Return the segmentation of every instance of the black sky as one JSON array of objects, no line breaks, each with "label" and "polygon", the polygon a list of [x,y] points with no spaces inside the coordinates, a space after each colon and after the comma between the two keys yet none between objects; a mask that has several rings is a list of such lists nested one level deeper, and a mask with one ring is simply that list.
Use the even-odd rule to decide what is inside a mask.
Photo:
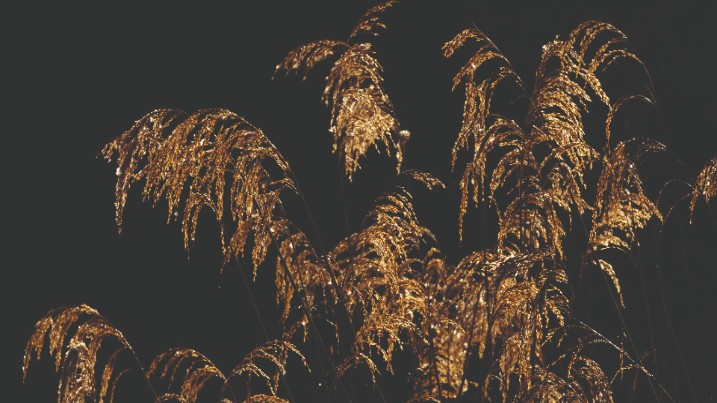
[{"label": "black sky", "polygon": [[[342,198],[336,160],[330,153],[329,114],[320,102],[322,79],[328,68],[318,68],[305,83],[295,77],[271,79],[275,65],[293,48],[310,40],[345,37],[359,17],[374,2],[237,2],[188,6],[165,2],[142,5],[88,3],[27,5],[2,12],[3,176],[3,311],[6,318],[2,333],[3,384],[22,401],[53,397],[57,379],[39,364],[35,380],[20,388],[21,353],[36,321],[53,307],[87,302],[122,330],[146,363],[157,353],[173,346],[194,347],[227,370],[262,339],[257,320],[236,273],[238,266],[230,266],[223,277],[219,275],[221,255],[216,228],[207,214],[188,261],[177,222],[167,225],[164,204],[152,210],[134,191],[125,212],[124,232],[118,236],[114,221],[114,167],[95,157],[103,145],[155,108],[177,108],[189,112],[208,107],[228,108],[264,130],[293,166],[326,244],[332,245],[346,234],[342,200],[347,200],[350,229],[357,229],[372,200],[386,187],[394,172],[390,161],[372,152]],[[673,156],[652,165],[668,164],[677,175],[691,176],[716,153],[714,116],[716,109],[717,13],[713,2],[622,2],[550,1],[509,4],[481,1],[405,1],[386,18],[390,28],[374,43],[399,120],[412,133],[405,166],[434,172],[449,188],[439,195],[417,194],[420,219],[435,232],[454,262],[483,242],[479,216],[468,214],[468,241],[457,249],[457,176],[450,173],[450,149],[460,124],[463,94],[450,92],[450,81],[461,61],[443,61],[439,46],[472,23],[494,40],[527,83],[531,83],[542,44],[590,19],[613,23],[628,36],[630,48],[645,62],[655,88],[660,112],[637,108],[619,124],[625,136],[650,136],[667,144]],[[643,243],[644,287],[632,268],[626,268],[627,318],[640,342],[647,340],[647,325],[656,329],[661,376],[676,399],[687,401],[717,396],[717,387],[707,381],[717,379],[717,348],[707,341],[717,338],[717,252],[717,225],[703,209],[694,225],[688,227],[681,207],[682,220],[667,221],[665,237],[655,242],[648,233]],[[596,321],[595,326],[613,329],[616,319],[602,282],[595,284],[595,295],[579,310]],[[260,269],[255,290],[264,320],[276,331],[271,266]],[[645,77],[632,70],[617,84],[644,88]],[[288,208],[300,226],[309,229],[306,215],[290,204]],[[668,303],[671,323],[667,324],[660,301]],[[618,401],[631,399],[629,390],[618,390]],[[661,178],[658,167],[647,177]],[[647,351],[647,341],[637,349]]]}]

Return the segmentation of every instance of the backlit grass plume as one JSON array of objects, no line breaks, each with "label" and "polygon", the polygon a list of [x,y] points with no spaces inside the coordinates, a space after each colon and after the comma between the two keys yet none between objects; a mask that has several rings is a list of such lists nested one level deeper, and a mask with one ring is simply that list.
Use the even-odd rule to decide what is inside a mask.
[{"label": "backlit grass plume", "polygon": [[597,186],[597,195],[592,227],[589,238],[589,248],[584,257],[585,261],[595,265],[611,279],[622,302],[622,294],[617,275],[610,263],[595,256],[608,249],[616,249],[627,253],[637,241],[636,230],[643,228],[653,216],[662,221],[662,215],[653,202],[648,199],[644,192],[637,170],[637,163],[648,154],[666,150],[663,145],[654,141],[638,139],[618,144],[610,157],[606,161]]},{"label": "backlit grass plume", "polygon": [[[549,195],[555,205],[567,211],[576,208],[581,215],[588,207],[581,194],[585,172],[599,157],[599,153],[585,141],[583,114],[589,112],[588,105],[594,97],[607,106],[611,105],[597,74],[621,59],[631,59],[641,63],[635,55],[620,46],[625,39],[624,35],[612,25],[596,22],[587,22],[575,28],[565,40],[557,39],[544,45],[524,125],[519,125],[518,120],[496,114],[492,108],[493,95],[501,83],[509,81],[524,91],[524,85],[506,58],[486,35],[477,29],[467,29],[445,44],[443,48],[444,57],[452,57],[456,50],[471,42],[476,42],[477,50],[453,79],[453,90],[463,83],[465,90],[465,101],[462,126],[453,149],[452,163],[455,168],[460,150],[467,149],[471,153],[460,182],[462,193],[459,222],[460,233],[471,193],[474,205],[482,200],[486,179],[488,155],[502,149],[500,161],[489,180],[489,199],[495,202],[497,188],[513,183],[506,191],[521,191],[520,187],[542,186],[542,196],[536,195],[534,199]],[[540,146],[548,147],[551,154],[541,159],[535,158],[532,150]],[[596,46],[597,50],[589,54],[588,49]],[[544,226],[551,224],[544,220]]]},{"label": "backlit grass plume", "polygon": [[[223,399],[234,402],[243,401],[284,401],[276,396],[278,382],[284,372],[289,353],[293,351],[305,365],[304,357],[289,341],[272,341],[249,352],[227,377],[206,356],[192,349],[172,349],[158,355],[145,371],[132,347],[121,332],[115,328],[95,310],[85,305],[70,307],[59,308],[50,312],[36,324],[34,332],[26,347],[23,369],[23,377],[27,375],[33,356],[39,360],[48,338],[48,352],[55,360],[56,371],[60,373],[60,384],[58,388],[58,402],[98,401],[110,402],[114,401],[116,387],[121,378],[129,371],[139,372],[146,382],[147,392],[157,401],[196,402],[207,383],[215,382],[216,400]],[[241,387],[237,379],[249,373],[265,382],[267,394],[250,394],[243,397],[247,400],[239,400],[238,396],[245,395],[250,389],[246,386]],[[121,367],[119,363],[122,354],[132,358],[129,366]]]},{"label": "backlit grass plume", "polygon": [[[398,186],[395,191],[385,194],[378,199],[374,208],[364,220],[365,226],[361,231],[341,241],[331,252],[331,259],[336,265],[346,307],[351,314],[360,313],[364,323],[356,331],[352,352],[340,367],[339,375],[343,374],[349,367],[359,363],[365,363],[373,375],[379,370],[372,357],[379,357],[385,364],[388,371],[392,371],[392,352],[403,347],[402,334],[407,333],[419,338],[414,316],[425,315],[428,292],[420,278],[420,272],[416,273],[414,264],[420,263],[434,241],[434,236],[428,229],[420,225],[413,209],[411,194],[402,186]],[[444,185],[434,177],[423,173],[408,171],[404,174],[431,188]]]},{"label": "backlit grass plume", "polygon": [[302,73],[305,80],[308,73],[319,63],[333,56],[338,55],[326,79],[322,100],[331,110],[331,120],[329,131],[334,137],[333,152],[339,154],[346,176],[351,180],[353,174],[360,168],[359,161],[373,145],[378,149],[380,142],[388,155],[395,155],[397,171],[400,169],[403,158],[403,146],[410,136],[407,131],[401,130],[391,101],[383,86],[382,68],[374,54],[371,43],[358,40],[367,34],[378,35],[377,31],[386,26],[380,20],[380,15],[398,1],[389,1],[371,9],[364,15],[353,29],[346,41],[332,40],[319,40],[302,46],[290,52],[276,68],[276,74],[293,72]]},{"label": "backlit grass plume", "polygon": [[[53,309],[38,322],[28,342],[22,369],[25,379],[31,363],[47,349],[59,374],[58,402],[112,401],[125,373],[140,374],[147,393],[154,401],[194,402],[209,396],[219,402],[282,402],[293,400],[287,379],[293,375],[292,359],[319,381],[313,396],[350,402],[359,383],[374,397],[384,397],[380,386],[407,365],[406,396],[416,402],[470,398],[488,401],[613,402],[612,388],[628,371],[647,380],[656,400],[673,398],[646,366],[636,348],[629,349],[582,322],[573,308],[580,297],[575,281],[588,266],[609,281],[608,290],[616,290],[621,304],[613,303],[621,316],[629,290],[621,288],[621,268],[609,250],[629,254],[639,247],[640,230],[663,222],[663,215],[651,198],[638,170],[644,158],[667,149],[662,143],[641,137],[618,142],[610,130],[617,111],[628,100],[654,101],[644,93],[613,100],[606,90],[603,71],[618,63],[644,64],[626,46],[626,37],[611,24],[589,21],[543,46],[532,90],[488,36],[476,28],[463,30],[441,48],[445,57],[456,57],[458,49],[470,46],[475,49],[452,79],[452,90],[462,87],[464,100],[461,126],[449,156],[460,180],[447,190],[460,192],[457,232],[462,243],[470,206],[483,206],[497,216],[496,232],[486,247],[466,245],[462,257],[445,254],[436,235],[419,220],[416,190],[447,187],[431,173],[409,168],[398,174],[366,214],[360,229],[327,248],[285,216],[281,197],[288,191],[303,199],[288,162],[261,130],[240,116],[224,109],[205,109],[191,114],[162,108],[144,116],[102,150],[102,156],[116,165],[116,219],[119,230],[131,185],[143,181],[143,198],[151,203],[168,202],[168,220],[179,219],[187,250],[194,240],[201,211],[210,210],[219,228],[224,265],[240,260],[248,250],[254,273],[272,259],[278,312],[276,337],[256,347],[225,373],[210,358],[190,348],[173,348],[155,357],[146,370],[125,336],[89,305]],[[317,64],[335,56],[325,83],[323,100],[331,110],[330,128],[343,173],[350,179],[372,145],[394,156],[400,172],[408,132],[401,130],[383,83],[382,70],[367,39],[386,27],[380,17],[395,1],[370,8],[344,41],[320,39],[291,51],[274,71],[307,75]],[[688,195],[691,219],[700,198],[708,203],[717,196],[717,157],[700,170]],[[512,87],[528,103],[523,112],[498,113],[499,93]],[[596,138],[587,135],[588,116],[601,122]],[[606,347],[609,360],[594,354],[594,346]],[[579,243],[577,255],[565,244]]]},{"label": "backlit grass plume", "polygon": [[185,401],[196,401],[205,384],[214,380],[224,384],[226,379],[222,372],[212,363],[210,359],[195,350],[189,349],[174,348],[156,356],[150,365],[147,374],[148,378],[158,385],[164,383],[164,388],[155,387],[157,391],[165,390],[158,398],[177,399]]},{"label": "backlit grass plume", "polygon": [[692,222],[694,211],[698,200],[701,196],[710,209],[709,201],[717,196],[717,157],[710,160],[702,169],[697,176],[693,189],[690,202],[690,222]]},{"label": "backlit grass plume", "polygon": [[[107,401],[108,392],[114,391],[115,384],[122,374],[115,367],[116,361],[120,353],[134,354],[132,348],[121,332],[115,328],[94,309],[86,305],[73,306],[75,307],[58,308],[51,311],[36,324],[34,332],[26,346],[23,368],[23,379],[27,376],[30,364],[33,358],[39,359],[44,349],[46,338],[48,342],[48,354],[54,358],[56,372],[60,373],[60,383],[58,387],[58,402],[73,402],[90,400],[97,401]],[[100,372],[98,366],[98,354],[101,347],[112,343],[113,352],[103,365],[104,369]],[[97,384],[97,373],[101,374],[101,385]],[[112,402],[112,393],[108,399]]]},{"label": "backlit grass plume", "polygon": [[[217,109],[207,109],[189,115],[181,111],[171,110],[156,110],[139,120],[127,131],[103,148],[102,155],[109,161],[117,159],[116,211],[118,227],[122,229],[122,215],[131,184],[144,179],[143,197],[155,204],[163,197],[168,203],[168,220],[178,216],[182,207],[182,228],[185,249],[189,247],[194,239],[200,212],[205,207],[213,212],[221,229],[221,240],[225,263],[243,254],[249,239],[254,238],[251,255],[255,269],[263,262],[271,239],[270,232],[283,222],[276,219],[281,207],[280,193],[294,188],[293,182],[288,176],[289,165],[262,131],[231,111]],[[264,164],[272,164],[278,168],[278,177],[272,178]],[[234,226],[232,230],[226,230],[223,217],[228,213]],[[229,207],[224,205],[226,199],[230,201]]]}]

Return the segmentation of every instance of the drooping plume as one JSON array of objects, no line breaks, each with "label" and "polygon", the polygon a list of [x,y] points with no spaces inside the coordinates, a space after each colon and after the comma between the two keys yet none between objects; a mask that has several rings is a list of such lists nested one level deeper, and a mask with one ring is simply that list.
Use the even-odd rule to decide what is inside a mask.
[{"label": "drooping plume", "polygon": [[692,220],[697,201],[702,196],[707,205],[711,199],[717,197],[717,157],[710,160],[702,169],[697,176],[690,201],[690,223]]},{"label": "drooping plume", "polygon": [[[33,357],[39,360],[44,349],[46,337],[48,341],[48,353],[55,359],[55,369],[60,375],[60,382],[58,388],[58,403],[72,403],[88,399],[101,402],[108,398],[111,403],[113,394],[108,395],[120,377],[122,372],[115,368],[119,355],[124,353],[133,356],[135,352],[122,333],[114,327],[94,309],[86,305],[79,305],[70,307],[63,307],[52,310],[35,325],[35,329],[26,346],[23,367],[23,381],[26,377]],[[101,385],[97,386],[99,352],[104,345],[112,350],[101,373]]]},{"label": "drooping plume", "polygon": [[[388,371],[392,371],[392,355],[394,350],[403,348],[402,335],[415,333],[414,317],[425,313],[427,299],[424,286],[415,270],[414,264],[422,261],[434,240],[433,234],[419,223],[412,204],[412,197],[405,186],[400,186],[378,198],[372,211],[365,217],[363,229],[341,241],[330,253],[329,260],[334,262],[347,310],[352,314],[360,313],[363,320],[361,326],[357,329],[351,352],[338,369],[341,377],[348,369],[365,363],[373,377],[380,369],[373,359],[378,356],[384,363]],[[403,176],[422,184],[430,189],[444,185],[430,174],[407,170]]]},{"label": "drooping plume", "polygon": [[[141,180],[145,180],[143,197],[155,204],[162,198],[168,203],[168,220],[178,216],[182,208],[182,228],[185,248],[189,248],[195,236],[200,213],[204,207],[212,211],[220,228],[222,247],[225,263],[244,254],[248,241],[253,238],[251,256],[255,270],[264,259],[271,240],[271,232],[281,230],[281,206],[280,194],[285,190],[294,190],[294,182],[288,177],[289,165],[261,130],[233,112],[220,109],[205,109],[189,115],[175,110],[156,110],[136,122],[133,127],[111,142],[103,149],[102,154],[109,161],[117,159],[116,209],[118,227],[122,229],[122,215],[130,185]],[[223,218],[228,214],[234,228],[227,231]],[[266,165],[273,165],[279,173],[272,178]]]},{"label": "drooping plume", "polygon": [[351,180],[352,176],[360,167],[360,161],[372,146],[380,151],[380,143],[388,155],[394,155],[396,159],[396,169],[400,172],[403,156],[404,145],[411,135],[407,131],[401,130],[391,101],[384,88],[382,75],[383,69],[376,58],[370,42],[358,42],[356,39],[366,34],[378,35],[377,31],[385,27],[379,16],[398,1],[388,1],[369,10],[354,28],[346,41],[328,40],[321,40],[309,43],[291,51],[276,68],[275,74],[292,72],[301,73],[305,79],[309,71],[322,61],[339,53],[327,77],[322,99],[331,112],[331,120],[329,131],[334,137],[333,153],[338,154],[344,168],[345,175]]},{"label": "drooping plume", "polygon": [[595,265],[609,277],[616,289],[622,302],[622,294],[618,279],[612,264],[599,257],[601,252],[610,249],[616,249],[627,253],[637,242],[637,230],[645,227],[650,219],[654,217],[662,222],[662,215],[653,202],[645,195],[637,169],[639,162],[650,153],[664,151],[665,147],[656,141],[641,139],[635,139],[619,143],[612,152],[609,158],[604,161],[604,167],[598,182],[593,224],[589,236],[589,247],[583,258],[583,264]]},{"label": "drooping plume", "polygon": [[160,396],[180,400],[186,402],[195,402],[198,398],[200,393],[207,383],[214,381],[223,384],[226,380],[223,374],[211,361],[208,357],[192,349],[182,348],[174,348],[160,354],[152,361],[148,370],[148,377],[156,386],[163,383],[165,387],[161,389],[155,388],[159,392],[164,389]]}]

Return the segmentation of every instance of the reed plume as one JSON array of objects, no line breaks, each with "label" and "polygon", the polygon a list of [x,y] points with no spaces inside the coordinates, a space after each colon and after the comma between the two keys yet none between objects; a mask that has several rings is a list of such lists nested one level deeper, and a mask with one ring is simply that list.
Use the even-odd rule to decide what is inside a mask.
[{"label": "reed plume", "polygon": [[353,175],[360,167],[359,162],[373,145],[378,151],[380,143],[388,155],[395,155],[397,172],[402,166],[404,145],[410,136],[409,131],[401,130],[395,114],[393,105],[383,86],[382,68],[375,56],[370,42],[357,40],[367,34],[378,36],[378,30],[387,27],[380,20],[380,15],[398,1],[389,1],[368,10],[352,30],[346,41],[330,40],[321,40],[309,43],[291,51],[280,64],[276,66],[275,75],[284,72],[286,76],[291,72],[301,73],[305,80],[309,72],[319,63],[337,54],[338,58],[333,64],[326,80],[322,100],[331,111],[331,120],[329,131],[334,137],[333,152],[338,154],[344,168],[345,175],[351,180]]},{"label": "reed plume", "polygon": [[[26,346],[23,367],[23,380],[27,375],[32,358],[39,359],[44,349],[46,339],[48,339],[48,354],[54,358],[56,372],[60,373],[60,382],[58,388],[58,402],[76,402],[88,399],[103,402],[108,396],[108,392],[112,391],[109,399],[111,403],[115,385],[124,371],[117,374],[115,365],[120,354],[124,352],[134,354],[134,351],[122,333],[114,327],[94,309],[86,305],[80,305],[53,309],[35,325],[35,329]],[[104,366],[99,389],[96,380],[96,374],[100,347],[111,345],[112,351]]]},{"label": "reed plume", "polygon": [[[192,349],[173,348],[156,356],[151,363],[146,376],[155,384],[166,383],[165,390],[158,399],[176,399],[186,402],[195,402],[205,385],[213,379],[223,384],[227,381],[224,375],[206,356]],[[156,387],[157,392],[162,390]]]},{"label": "reed plume", "polygon": [[[525,94],[525,85],[496,45],[478,29],[464,30],[443,46],[444,57],[452,57],[457,49],[473,41],[478,49],[453,78],[453,89],[464,85],[463,122],[453,148],[452,165],[454,170],[462,150],[469,155],[460,182],[459,234],[462,238],[463,222],[470,200],[476,205],[486,202],[497,210],[499,227],[494,251],[475,252],[457,267],[475,267],[483,279],[478,289],[486,293],[485,302],[475,306],[473,315],[486,321],[470,331],[472,337],[465,350],[477,349],[477,354],[493,363],[482,383],[484,397],[501,396],[503,400],[578,400],[589,396],[597,401],[612,401],[607,377],[595,361],[583,356],[571,357],[568,373],[561,378],[545,366],[544,347],[564,338],[571,315],[563,240],[571,230],[573,217],[592,213],[593,221],[583,262],[594,265],[609,277],[622,297],[617,275],[609,262],[599,258],[599,252],[616,246],[627,250],[637,241],[636,230],[645,226],[652,217],[662,218],[661,214],[644,193],[636,166],[645,153],[664,150],[658,142],[637,139],[610,149],[610,122],[623,101],[612,103],[599,78],[599,73],[618,61],[629,59],[642,66],[642,62],[623,46],[626,37],[610,24],[590,21],[576,27],[565,40],[558,38],[544,46],[531,95]],[[518,120],[492,111],[495,91],[511,82],[530,101],[523,126]],[[606,155],[586,142],[584,118],[595,98],[606,107]],[[595,206],[588,203],[587,175],[597,162],[605,167],[595,190]],[[492,157],[497,161],[493,166],[488,165]]]},{"label": "reed plume", "polygon": [[[271,232],[281,230],[281,208],[280,193],[294,189],[294,182],[288,177],[289,165],[262,131],[238,115],[223,109],[205,109],[189,115],[177,110],[157,110],[141,118],[129,129],[102,149],[102,154],[108,161],[117,160],[116,211],[118,228],[122,230],[122,215],[131,183],[144,180],[143,198],[155,204],[162,198],[168,203],[168,221],[179,215],[180,204],[185,193],[181,226],[186,250],[190,247],[195,235],[200,212],[206,207],[214,214],[221,231],[221,244],[225,264],[243,255],[249,239],[253,239],[251,256],[255,271],[265,258],[271,239]],[[235,225],[233,231],[228,235],[223,218],[227,212]],[[277,177],[272,178],[265,164],[271,164],[278,169]],[[230,206],[223,205],[228,198]]]},{"label": "reed plume", "polygon": [[697,176],[693,189],[690,202],[690,222],[692,222],[695,208],[698,200],[700,196],[704,198],[705,203],[709,205],[709,200],[717,196],[717,157],[714,157],[703,167]]},{"label": "reed plume", "polygon": [[[426,291],[412,264],[420,262],[434,241],[434,236],[428,229],[420,225],[413,209],[412,196],[404,186],[397,186],[395,190],[379,197],[373,210],[365,217],[363,229],[341,241],[330,253],[330,260],[335,262],[346,308],[353,314],[358,311],[364,319],[361,327],[357,329],[351,353],[338,369],[341,376],[350,367],[359,363],[365,363],[374,375],[378,370],[373,357],[380,357],[390,373],[393,351],[403,346],[402,333],[416,334],[415,315],[425,315]],[[408,170],[403,175],[426,186],[430,189],[444,185],[430,174]]]},{"label": "reed plume", "polygon": [[637,165],[640,159],[653,152],[664,151],[665,147],[658,142],[642,139],[635,139],[617,145],[610,158],[606,161],[597,186],[597,196],[592,227],[590,232],[588,250],[584,256],[584,261],[595,265],[609,277],[616,289],[622,302],[623,297],[617,276],[612,265],[608,262],[595,256],[608,249],[615,249],[628,252],[637,241],[636,230],[644,227],[652,217],[662,220],[662,215],[653,202],[648,199],[644,192],[637,170]]},{"label": "reed plume", "polygon": [[[140,372],[147,382],[148,390],[157,402],[168,401],[195,402],[206,385],[214,380],[221,386],[220,395],[229,394],[223,399],[237,403],[240,390],[233,385],[240,377],[249,374],[264,381],[269,393],[246,396],[244,401],[286,401],[276,396],[279,380],[284,372],[289,353],[295,353],[306,367],[306,362],[303,356],[293,344],[284,340],[271,341],[250,351],[227,377],[206,356],[192,349],[175,348],[159,354],[151,363],[147,371],[143,369],[135,352],[122,333],[111,325],[98,311],[86,305],[58,308],[51,311],[36,324],[34,332],[26,346],[22,377],[26,377],[33,357],[39,359],[44,349],[46,339],[48,339],[48,352],[55,360],[55,370],[60,373],[60,384],[58,388],[58,402],[97,401],[114,401],[115,389],[121,377],[128,372],[134,370]],[[118,361],[123,353],[130,356],[135,360],[132,367],[118,368]],[[98,363],[104,363],[104,368],[99,372]],[[99,386],[96,380],[101,373]],[[104,352],[100,358],[101,347]]]}]

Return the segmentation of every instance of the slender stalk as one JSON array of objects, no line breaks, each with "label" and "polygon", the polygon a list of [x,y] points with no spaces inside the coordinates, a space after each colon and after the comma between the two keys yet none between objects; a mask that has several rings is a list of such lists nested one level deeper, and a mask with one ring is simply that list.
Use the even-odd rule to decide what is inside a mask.
[{"label": "slender stalk", "polygon": [[[259,310],[252,293],[251,287],[249,287],[248,282],[244,273],[241,266],[237,269],[240,273],[243,285],[248,296],[249,296],[250,302],[259,322],[264,337],[267,342],[271,341],[263,320]],[[284,386],[287,392],[290,402],[295,402],[297,401],[293,396],[283,373],[280,378],[283,386]],[[233,395],[234,393],[232,389],[233,388],[229,388]]]},{"label": "slender stalk", "polygon": [[[302,291],[304,291],[304,287],[299,288],[282,254],[280,252],[278,256],[288,278],[294,290],[300,298],[302,309],[310,324],[315,336],[319,342],[323,352],[328,359],[334,376],[337,374],[337,369],[326,346],[314,321],[312,313],[309,311],[305,296]],[[342,383],[339,379],[338,382],[348,401],[352,401]],[[276,249],[279,250],[280,248],[274,236],[270,230],[269,235]]]}]

